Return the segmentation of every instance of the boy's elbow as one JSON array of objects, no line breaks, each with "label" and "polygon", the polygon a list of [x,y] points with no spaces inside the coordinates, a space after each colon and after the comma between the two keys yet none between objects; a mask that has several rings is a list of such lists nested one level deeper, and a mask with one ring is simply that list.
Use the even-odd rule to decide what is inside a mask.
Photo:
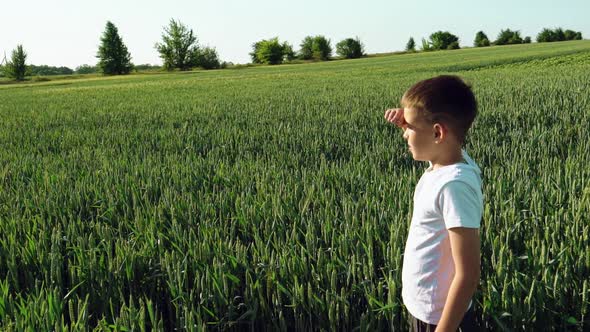
[{"label": "boy's elbow", "polygon": [[480,274],[478,270],[477,273],[470,278],[469,277],[469,282],[470,288],[474,291],[476,290],[479,284],[480,278]]},{"label": "boy's elbow", "polygon": [[476,290],[479,284],[480,279],[480,275],[479,266],[477,270],[460,272],[455,275],[455,279],[457,279],[462,286],[462,288],[469,289],[473,290],[474,292]]}]

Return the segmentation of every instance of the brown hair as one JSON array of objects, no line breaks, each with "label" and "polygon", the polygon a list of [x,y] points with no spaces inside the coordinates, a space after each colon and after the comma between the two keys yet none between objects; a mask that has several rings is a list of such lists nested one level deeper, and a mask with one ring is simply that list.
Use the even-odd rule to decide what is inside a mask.
[{"label": "brown hair", "polygon": [[477,103],[474,95],[469,85],[464,82],[459,76],[443,75],[418,82],[405,92],[400,102],[404,108],[413,108],[423,113],[430,122],[435,123],[442,123],[448,126],[455,136],[463,143],[477,113]]}]

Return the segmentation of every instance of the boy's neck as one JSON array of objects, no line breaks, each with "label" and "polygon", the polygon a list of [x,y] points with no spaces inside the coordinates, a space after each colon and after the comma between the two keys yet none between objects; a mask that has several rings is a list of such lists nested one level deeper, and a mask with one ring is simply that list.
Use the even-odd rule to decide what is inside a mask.
[{"label": "boy's neck", "polygon": [[461,148],[459,145],[459,147],[451,149],[439,155],[434,159],[430,161],[432,165],[431,170],[435,170],[442,167],[458,163],[462,161],[463,159]]}]

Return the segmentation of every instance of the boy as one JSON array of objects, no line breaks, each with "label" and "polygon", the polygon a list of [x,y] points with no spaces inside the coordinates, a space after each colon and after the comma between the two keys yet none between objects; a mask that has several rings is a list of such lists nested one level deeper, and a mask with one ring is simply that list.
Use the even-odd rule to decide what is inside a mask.
[{"label": "boy", "polygon": [[476,116],[477,106],[475,98],[469,86],[456,76],[438,76],[415,84],[403,96],[401,102],[402,108],[388,109],[385,113],[385,119],[403,129],[403,136],[414,159],[429,162],[430,166],[420,178],[415,191],[413,213],[404,254],[402,274],[402,298],[410,316],[410,329],[414,331],[467,331],[475,330],[475,325],[471,299],[479,283],[480,271],[480,243],[478,231],[483,209],[480,169],[462,148],[467,132]]}]

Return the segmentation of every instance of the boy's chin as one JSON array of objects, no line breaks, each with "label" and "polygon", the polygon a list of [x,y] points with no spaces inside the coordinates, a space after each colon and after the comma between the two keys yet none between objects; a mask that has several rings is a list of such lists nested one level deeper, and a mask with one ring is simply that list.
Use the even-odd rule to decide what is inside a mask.
[{"label": "boy's chin", "polygon": [[423,157],[423,156],[416,155],[414,152],[411,152],[412,159],[416,161],[428,161],[428,159]]},{"label": "boy's chin", "polygon": [[408,152],[412,157],[413,160],[418,161],[428,161],[429,159],[424,156],[425,155],[417,154],[412,147],[408,148]]}]

